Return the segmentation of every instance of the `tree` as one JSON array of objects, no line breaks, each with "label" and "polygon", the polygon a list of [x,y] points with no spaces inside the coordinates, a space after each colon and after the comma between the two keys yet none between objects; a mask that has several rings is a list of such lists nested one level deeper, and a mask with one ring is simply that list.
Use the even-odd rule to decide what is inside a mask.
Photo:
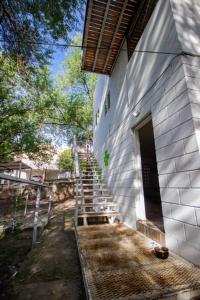
[{"label": "tree", "polygon": [[46,119],[51,118],[54,113],[55,109],[60,111],[56,105],[60,96],[53,89],[52,83],[49,79],[49,71],[45,66],[51,57],[53,50],[52,43],[63,41],[69,43],[69,33],[76,29],[85,0],[71,0],[67,1],[59,0],[45,0],[41,1],[17,0],[2,0],[0,3],[0,160],[5,161],[12,160],[15,155],[26,154],[31,158],[38,158],[48,159],[52,149],[50,139],[44,133],[44,123]]},{"label": "tree", "polygon": [[38,68],[36,72],[27,74],[23,74],[19,73],[17,63],[11,59],[6,58],[2,55],[0,55],[0,62],[1,66],[0,71],[0,150],[0,161],[8,161],[13,159],[15,155],[26,154],[31,158],[37,158],[42,157],[46,160],[51,152],[50,139],[45,137],[42,131],[43,129],[43,123],[47,115],[50,114],[53,109],[54,95],[52,85],[49,79],[49,71],[46,67]]},{"label": "tree", "polygon": [[11,57],[17,62],[21,61],[26,64],[37,66],[46,63],[51,56],[52,52],[52,43],[64,40],[66,44],[69,40],[69,33],[76,30],[81,14],[85,0],[71,0],[67,1],[59,0],[46,0],[38,1],[22,0],[24,1],[16,0],[2,0],[0,3],[0,29],[1,47],[4,55]]},{"label": "tree", "polygon": [[64,172],[68,171],[72,173],[74,169],[74,163],[72,151],[71,149],[67,149],[65,150],[59,154],[57,163],[60,170]]},{"label": "tree", "polygon": [[[12,159],[16,155],[27,154],[29,158],[47,159],[48,157],[51,142],[48,130],[49,124],[59,126],[59,135],[64,134],[67,138],[68,142],[72,141],[73,134],[76,134],[79,144],[87,139],[92,139],[92,124],[93,96],[96,79],[96,75],[85,72],[81,70],[81,49],[74,49],[67,52],[62,72],[57,79],[56,84],[53,84],[49,77],[49,71],[47,67],[35,67],[33,72],[29,71],[25,72],[19,70],[17,63],[13,60],[0,55],[0,100],[1,104],[0,109],[0,161],[6,161]],[[75,38],[74,43],[80,44],[81,39],[80,35]],[[58,130],[53,129],[54,133],[58,134]]]},{"label": "tree", "polygon": [[[81,51],[79,48],[74,48],[73,50],[68,50],[65,61],[63,65],[63,70],[59,75],[57,79],[55,89],[57,93],[57,111],[54,115],[50,122],[50,123],[55,125],[59,125],[67,135],[69,141],[72,141],[73,134],[77,134],[77,140],[81,142],[87,139],[92,140],[92,128],[93,106],[93,97],[97,76],[94,74],[86,72],[81,69],[81,58],[82,60]],[[81,35],[79,34],[73,39],[73,44],[77,45],[81,45]]]}]

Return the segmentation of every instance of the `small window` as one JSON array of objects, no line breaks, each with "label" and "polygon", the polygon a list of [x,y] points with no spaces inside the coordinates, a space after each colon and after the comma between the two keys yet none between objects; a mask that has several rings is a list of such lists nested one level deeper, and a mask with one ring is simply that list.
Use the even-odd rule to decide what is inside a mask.
[{"label": "small window", "polygon": [[104,106],[104,110],[106,116],[108,110],[107,105],[107,99],[105,99]]},{"label": "small window", "polygon": [[99,119],[99,109],[96,114],[96,127],[98,125]]},{"label": "small window", "polygon": [[104,108],[105,116],[109,110],[111,106],[110,95],[110,91],[108,91],[108,92],[105,99],[104,106]]},{"label": "small window", "polygon": [[110,100],[110,90],[107,95],[107,103],[108,111],[110,108],[110,103],[111,105]]}]

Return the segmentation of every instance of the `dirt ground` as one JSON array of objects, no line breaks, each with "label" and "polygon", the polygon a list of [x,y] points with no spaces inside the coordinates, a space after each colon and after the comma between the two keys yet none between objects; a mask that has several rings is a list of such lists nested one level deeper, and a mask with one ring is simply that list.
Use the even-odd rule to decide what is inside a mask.
[{"label": "dirt ground", "polygon": [[74,200],[67,200],[65,201],[58,201],[54,206],[50,222],[48,226],[44,231],[38,243],[28,254],[25,260],[20,267],[19,272],[11,282],[8,293],[3,299],[28,300],[34,300],[38,299],[43,300],[57,300],[61,299],[74,300],[84,300],[85,298],[81,272],[77,250],[75,236],[73,228],[74,224]]},{"label": "dirt ground", "polygon": [[[3,296],[9,290],[10,284],[10,278],[12,278],[20,268],[20,265],[24,260],[31,249],[32,241],[32,230],[23,230],[25,231],[15,230],[14,232],[11,230],[5,233],[1,236],[0,243],[0,299],[7,296]],[[6,299],[9,297],[5,298]]]}]

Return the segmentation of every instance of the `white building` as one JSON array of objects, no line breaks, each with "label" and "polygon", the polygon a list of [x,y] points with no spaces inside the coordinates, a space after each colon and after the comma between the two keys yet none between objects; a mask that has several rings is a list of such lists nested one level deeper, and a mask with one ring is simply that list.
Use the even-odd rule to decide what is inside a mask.
[{"label": "white building", "polygon": [[[94,152],[104,173],[122,215],[122,221],[135,229],[141,220],[148,220],[165,233],[166,245],[172,250],[195,264],[200,265],[200,114],[200,0],[166,0],[136,1],[130,0],[100,1],[88,0],[83,43],[83,69],[100,73],[95,93],[94,114]],[[104,162],[105,155],[109,166]]]}]

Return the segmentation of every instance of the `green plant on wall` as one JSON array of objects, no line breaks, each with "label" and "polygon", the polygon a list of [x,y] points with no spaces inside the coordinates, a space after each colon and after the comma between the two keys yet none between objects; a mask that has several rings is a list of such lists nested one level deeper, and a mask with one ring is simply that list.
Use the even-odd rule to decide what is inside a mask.
[{"label": "green plant on wall", "polygon": [[104,163],[105,167],[108,167],[109,163],[110,155],[108,150],[105,150],[104,153]]}]

